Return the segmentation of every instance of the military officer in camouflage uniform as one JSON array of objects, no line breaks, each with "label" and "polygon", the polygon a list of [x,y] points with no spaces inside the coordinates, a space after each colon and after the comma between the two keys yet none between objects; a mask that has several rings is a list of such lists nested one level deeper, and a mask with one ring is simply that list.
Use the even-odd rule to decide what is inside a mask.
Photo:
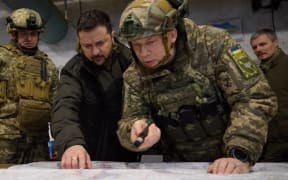
[{"label": "military officer in camouflage uniform", "polygon": [[48,143],[48,129],[47,124],[49,120],[50,108],[51,107],[52,95],[57,83],[57,71],[55,66],[51,60],[47,56],[47,55],[38,49],[39,33],[43,31],[43,24],[39,13],[30,9],[22,8],[14,11],[7,19],[7,32],[11,34],[12,38],[11,42],[0,46],[0,163],[26,163],[36,161],[47,160],[48,154],[47,141]]},{"label": "military officer in camouflage uniform", "polygon": [[[240,46],[233,40],[227,32],[213,27],[205,26],[198,26],[189,19],[183,18],[187,1],[159,0],[134,0],[123,12],[120,19],[120,36],[128,42],[132,49],[136,59],[124,73],[124,86],[125,92],[122,118],[118,124],[118,136],[122,145],[132,151],[145,151],[161,141],[163,148],[164,161],[200,161],[213,162],[208,168],[208,172],[218,174],[243,173],[249,172],[249,167],[257,161],[266,140],[267,130],[267,125],[277,110],[277,100],[275,96],[263,75]],[[142,134],[148,126],[147,136]]]}]

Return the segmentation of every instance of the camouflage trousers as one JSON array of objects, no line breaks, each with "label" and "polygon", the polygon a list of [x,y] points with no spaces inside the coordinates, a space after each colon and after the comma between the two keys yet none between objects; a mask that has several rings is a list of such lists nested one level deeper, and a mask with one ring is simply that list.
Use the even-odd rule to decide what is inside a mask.
[{"label": "camouflage trousers", "polygon": [[34,136],[36,137],[28,137],[9,140],[11,139],[0,139],[0,163],[5,164],[20,164],[33,162],[40,161],[45,161],[49,160],[49,157],[47,145],[47,139],[44,137],[42,138],[38,136]]}]

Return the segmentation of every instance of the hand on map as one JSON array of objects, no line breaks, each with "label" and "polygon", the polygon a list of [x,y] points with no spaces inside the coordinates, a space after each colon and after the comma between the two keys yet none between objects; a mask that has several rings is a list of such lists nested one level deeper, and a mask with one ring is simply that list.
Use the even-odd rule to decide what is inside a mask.
[{"label": "hand on map", "polygon": [[250,166],[248,162],[246,163],[234,158],[220,158],[216,160],[208,167],[208,173],[215,174],[234,174],[245,173],[249,173],[250,170]]},{"label": "hand on map", "polygon": [[60,165],[60,168],[65,169],[86,169],[84,168],[90,169],[92,168],[92,164],[89,155],[85,149],[82,145],[75,145],[66,149],[62,157]]}]

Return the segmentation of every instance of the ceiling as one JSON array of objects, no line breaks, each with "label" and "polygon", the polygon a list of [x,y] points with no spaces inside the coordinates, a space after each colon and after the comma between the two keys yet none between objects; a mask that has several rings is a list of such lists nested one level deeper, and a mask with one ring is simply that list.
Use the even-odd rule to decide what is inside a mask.
[{"label": "ceiling", "polygon": [[[127,4],[133,0],[49,0],[47,1],[52,1],[55,6],[59,9],[60,13],[65,17],[65,19],[73,24],[76,24],[77,20],[82,12],[92,9],[96,8],[104,11],[111,15],[115,16],[119,18],[120,14]],[[6,9],[7,5],[5,2],[11,3],[15,2],[16,3],[21,2],[17,1],[10,0],[12,1],[6,0],[0,0],[0,13],[1,17],[4,17],[8,16],[11,11],[10,7]],[[112,22],[115,23],[119,19],[111,18]],[[22,4],[28,4],[25,2],[33,2],[35,1],[31,0],[24,2],[22,0]],[[38,5],[35,3],[32,5],[34,7]],[[40,4],[44,4],[40,1],[39,2]]]},{"label": "ceiling", "polygon": [[[106,12],[110,17],[112,23],[113,29],[117,30],[120,16],[123,10],[131,0],[40,0],[26,0],[24,3],[24,0],[0,0],[0,18],[1,24],[6,22],[6,17],[8,17],[12,10],[17,8],[26,7],[37,10],[41,15],[45,23],[45,32],[41,37],[44,42],[51,43],[55,43],[64,38],[70,26],[75,27],[80,14],[88,10],[94,9],[98,9]],[[53,7],[53,3],[57,7],[55,8]],[[69,26],[66,25],[69,24]]]},{"label": "ceiling", "polygon": [[126,6],[132,0],[52,0],[54,4],[60,11],[65,17],[65,18],[73,24],[74,24],[78,21],[77,20],[81,13],[87,10],[94,9],[94,8],[102,10],[112,15],[119,15]]}]

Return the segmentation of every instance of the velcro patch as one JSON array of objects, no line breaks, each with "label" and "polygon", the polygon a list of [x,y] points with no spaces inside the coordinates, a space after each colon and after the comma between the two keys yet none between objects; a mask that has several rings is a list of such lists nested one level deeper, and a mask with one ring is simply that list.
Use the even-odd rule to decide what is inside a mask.
[{"label": "velcro patch", "polygon": [[239,69],[240,69],[241,73],[243,74],[246,79],[250,78],[258,74],[259,74],[258,69],[256,65],[250,58],[244,50],[238,45],[239,46],[232,47],[229,51],[229,53]]}]

